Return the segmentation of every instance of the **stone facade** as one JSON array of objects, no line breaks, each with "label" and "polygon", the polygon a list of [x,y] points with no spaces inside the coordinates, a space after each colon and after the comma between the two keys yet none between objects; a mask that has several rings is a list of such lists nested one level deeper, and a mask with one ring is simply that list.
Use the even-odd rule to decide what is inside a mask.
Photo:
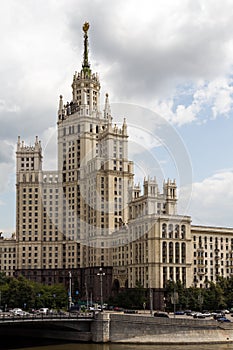
[{"label": "stone facade", "polygon": [[28,146],[18,137],[16,156],[16,235],[9,239],[0,239],[0,269],[9,275],[22,273],[26,276],[44,283],[51,284],[58,281],[65,283],[70,270],[79,280],[79,288],[89,297],[91,292],[98,299],[97,277],[98,269],[102,266],[106,277],[106,287],[103,292],[106,298],[111,292],[111,288],[134,288],[138,282],[145,288],[163,290],[168,280],[176,281],[180,280],[187,287],[193,285],[205,287],[208,281],[216,281],[218,276],[229,277],[233,272],[233,229],[210,227],[191,226],[191,216],[184,216],[177,214],[177,188],[175,180],[167,179],[160,190],[155,178],[144,178],[142,194],[140,186],[134,184],[134,163],[128,159],[128,136],[126,119],[122,120],[120,127],[114,124],[108,94],[105,97],[104,111],[100,111],[100,81],[97,73],[92,73],[88,59],[88,34],[84,29],[84,58],[81,71],[74,74],[72,84],[72,100],[64,104],[60,95],[57,122],[58,144],[58,169],[54,171],[43,171],[41,142],[36,138],[33,146]]}]

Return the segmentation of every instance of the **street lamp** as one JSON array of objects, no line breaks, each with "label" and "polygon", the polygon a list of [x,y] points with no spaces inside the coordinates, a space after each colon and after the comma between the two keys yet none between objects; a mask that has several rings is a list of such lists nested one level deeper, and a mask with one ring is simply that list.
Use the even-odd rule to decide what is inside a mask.
[{"label": "street lamp", "polygon": [[169,280],[173,283],[173,292],[171,296],[171,302],[173,303],[174,311],[173,309],[174,314],[174,318],[175,318],[176,308],[176,304],[178,301],[178,292],[176,290],[176,284],[173,280]]},{"label": "street lamp", "polygon": [[88,293],[87,283],[85,283],[86,295],[86,304],[87,310],[89,310],[89,306]]},{"label": "street lamp", "polygon": [[56,293],[54,293],[53,296],[53,305],[56,309]]},{"label": "street lamp", "polygon": [[69,287],[68,296],[69,294],[68,302],[69,310],[71,309],[72,301],[72,275],[70,270],[69,272]]},{"label": "street lamp", "polygon": [[149,290],[150,307],[150,313],[152,317],[153,315],[153,290],[151,287]]},{"label": "street lamp", "polygon": [[100,276],[100,291],[101,307],[101,312],[103,309],[103,277],[105,274],[102,269],[103,268],[99,268],[99,273],[96,274],[99,276]]}]

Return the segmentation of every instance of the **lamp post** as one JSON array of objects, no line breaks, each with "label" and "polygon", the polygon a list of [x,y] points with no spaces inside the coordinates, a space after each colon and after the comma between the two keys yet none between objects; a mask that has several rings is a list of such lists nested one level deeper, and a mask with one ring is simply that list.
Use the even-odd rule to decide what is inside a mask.
[{"label": "lamp post", "polygon": [[153,290],[151,287],[149,290],[150,307],[150,313],[152,317],[153,315]]},{"label": "lamp post", "polygon": [[102,269],[103,268],[99,268],[99,273],[96,274],[100,277],[100,291],[101,307],[101,312],[103,309],[103,277],[105,274]]},{"label": "lamp post", "polygon": [[69,272],[69,287],[68,296],[69,294],[68,302],[69,310],[70,310],[72,303],[72,275],[70,270]]},{"label": "lamp post", "polygon": [[203,299],[204,299],[202,294],[201,291],[198,295],[198,302],[200,310],[201,311],[202,311]]},{"label": "lamp post", "polygon": [[39,292],[36,296],[35,301],[35,310],[40,308],[41,306],[41,300],[40,299],[41,295]]},{"label": "lamp post", "polygon": [[56,309],[56,293],[54,293],[53,296],[53,305]]},{"label": "lamp post", "polygon": [[87,310],[89,310],[89,306],[88,293],[87,283],[85,283],[86,295],[86,304]]},{"label": "lamp post", "polygon": [[174,317],[175,319],[176,308],[176,304],[178,301],[178,292],[176,290],[176,285],[174,281],[171,280],[171,282],[173,282],[173,292],[171,298],[171,302],[173,303],[173,307],[174,309],[173,308]]}]

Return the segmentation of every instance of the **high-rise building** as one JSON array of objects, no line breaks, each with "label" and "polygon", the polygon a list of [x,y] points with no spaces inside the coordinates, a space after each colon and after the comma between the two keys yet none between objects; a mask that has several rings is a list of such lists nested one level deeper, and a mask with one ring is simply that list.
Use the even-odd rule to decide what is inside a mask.
[{"label": "high-rise building", "polygon": [[[134,185],[134,171],[133,162],[128,159],[128,136],[126,119],[122,119],[120,127],[113,123],[108,93],[106,93],[103,112],[100,107],[100,81],[97,73],[93,73],[89,62],[88,41],[89,23],[83,25],[84,39],[84,48],[82,69],[74,74],[72,84],[72,100],[64,104],[60,95],[57,120],[58,166],[57,171],[44,171],[42,164],[42,147],[37,136],[33,146],[28,146],[18,137],[16,156],[17,160],[16,173],[16,234],[10,240],[0,239],[0,269],[10,275],[21,273],[27,277],[44,283],[67,282],[70,270],[76,280],[77,288],[81,290],[84,296],[90,292],[98,299],[98,270],[101,266],[105,272],[104,295],[110,295],[111,289],[134,288],[138,282],[145,288],[163,291],[168,281],[180,281],[187,286],[195,285],[204,288],[209,281],[215,281],[219,275],[227,277],[233,274],[233,229],[191,226],[191,217],[179,215],[177,211],[177,190],[176,181],[166,180],[161,193],[155,178],[144,178],[142,194],[140,186]],[[161,292],[159,302],[160,307],[163,299]]]}]

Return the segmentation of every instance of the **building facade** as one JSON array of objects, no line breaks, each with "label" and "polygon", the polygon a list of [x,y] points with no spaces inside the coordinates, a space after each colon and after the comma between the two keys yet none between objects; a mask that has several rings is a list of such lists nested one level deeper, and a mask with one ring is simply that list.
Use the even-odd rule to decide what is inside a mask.
[{"label": "building facade", "polygon": [[216,281],[218,276],[229,277],[233,272],[233,229],[226,228],[191,226],[191,217],[177,214],[177,189],[176,182],[169,179],[165,181],[161,192],[155,178],[145,178],[142,187],[134,185],[134,171],[133,162],[128,159],[128,144],[127,121],[123,119],[120,127],[113,123],[108,93],[105,97],[104,111],[100,111],[100,83],[98,74],[91,71],[88,55],[88,35],[89,23],[83,25],[84,39],[84,51],[81,71],[74,74],[72,84],[72,100],[64,104],[60,95],[57,120],[58,166],[57,171],[44,171],[42,164],[43,159],[41,143],[37,136],[33,146],[28,146],[18,137],[16,156],[16,234],[10,239],[0,239],[0,270],[9,275],[23,274],[28,278],[44,283],[68,283],[68,273],[72,272],[77,287],[87,299],[90,293],[98,300],[98,270],[101,266],[105,272],[104,295],[109,297],[112,289],[133,288],[139,283],[145,288],[161,291],[166,288],[167,281],[180,281],[186,286],[206,287],[209,281]]}]

